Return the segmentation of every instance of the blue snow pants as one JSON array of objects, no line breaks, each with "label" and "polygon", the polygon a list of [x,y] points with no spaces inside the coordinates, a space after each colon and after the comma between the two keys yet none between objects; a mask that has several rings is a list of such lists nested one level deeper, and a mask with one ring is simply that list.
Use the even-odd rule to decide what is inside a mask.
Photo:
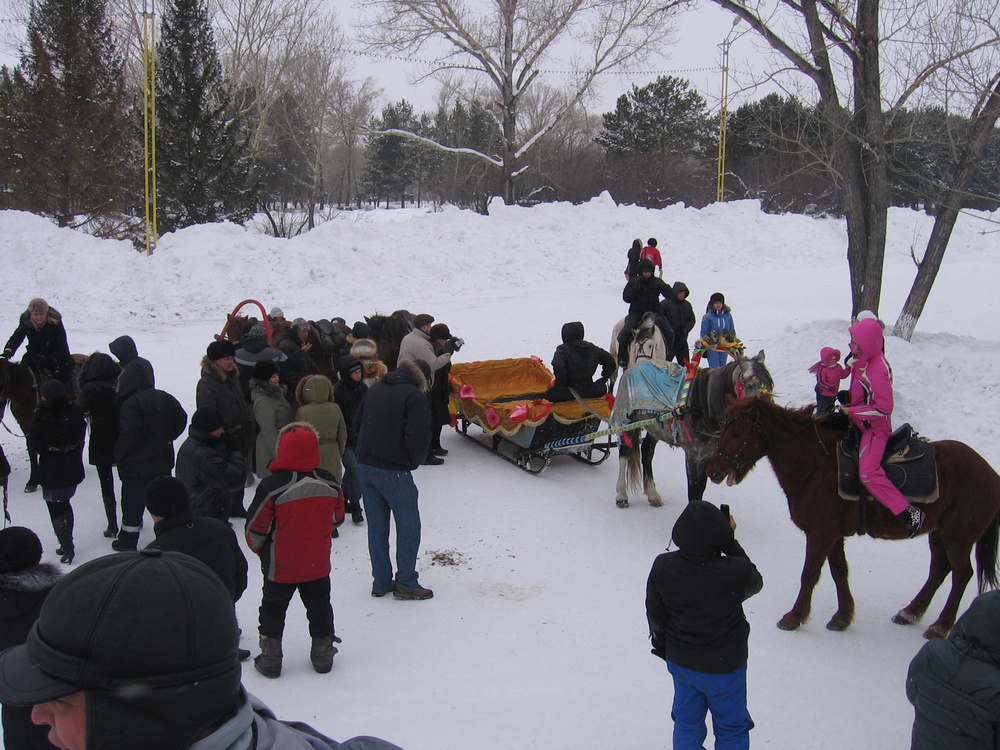
[{"label": "blue snow pants", "polygon": [[668,661],[667,665],[674,682],[674,696],[671,715],[674,722],[673,739],[673,750],[705,750],[704,743],[707,736],[706,713],[711,710],[716,750],[746,750],[750,747],[749,732],[754,725],[747,708],[746,664],[735,671],[723,674],[713,674],[689,670]]}]

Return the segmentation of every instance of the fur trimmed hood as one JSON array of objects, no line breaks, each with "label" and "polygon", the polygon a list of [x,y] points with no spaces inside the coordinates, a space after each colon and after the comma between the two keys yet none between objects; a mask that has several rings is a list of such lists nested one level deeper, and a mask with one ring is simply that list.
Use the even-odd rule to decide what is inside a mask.
[{"label": "fur trimmed hood", "polygon": [[[204,355],[201,361],[201,370],[202,374],[216,379],[223,382],[227,381],[229,377],[228,373],[216,364],[213,360],[209,359],[208,355]],[[233,375],[239,377],[239,365],[234,363]]]},{"label": "fur trimmed hood", "polygon": [[295,395],[296,401],[300,404],[334,402],[333,384],[325,375],[313,374],[301,378],[296,386]]},{"label": "fur trimmed hood", "polygon": [[62,575],[58,567],[50,563],[39,563],[39,564],[19,571],[0,574],[0,590],[26,592],[39,592],[51,589]]}]

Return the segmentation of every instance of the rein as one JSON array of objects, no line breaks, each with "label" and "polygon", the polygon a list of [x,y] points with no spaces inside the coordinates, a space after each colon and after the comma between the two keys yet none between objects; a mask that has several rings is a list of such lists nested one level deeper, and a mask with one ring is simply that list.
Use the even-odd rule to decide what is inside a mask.
[{"label": "rein", "polygon": [[[732,455],[725,455],[721,448],[721,441],[716,451],[717,456],[732,464],[734,469],[741,469],[747,467],[751,467],[770,453],[773,448],[790,440],[811,427],[815,428],[818,423],[824,419],[825,415],[819,417],[815,416],[799,427],[783,436],[779,439],[769,444],[767,437],[761,426],[761,420],[759,411],[755,411],[751,429],[747,431],[742,441]],[[750,438],[752,433],[761,437],[762,452],[756,458],[739,460],[740,455]],[[725,431],[731,420],[727,418],[721,426],[720,433]],[[821,446],[825,447],[820,439]]]}]

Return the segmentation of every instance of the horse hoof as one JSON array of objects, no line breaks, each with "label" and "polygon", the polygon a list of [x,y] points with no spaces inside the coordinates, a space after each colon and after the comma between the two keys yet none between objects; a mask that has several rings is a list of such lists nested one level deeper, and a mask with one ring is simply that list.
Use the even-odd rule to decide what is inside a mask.
[{"label": "horse hoof", "polygon": [[788,615],[786,615],[777,622],[777,628],[787,631],[791,631],[795,630],[799,627],[800,623],[797,618],[792,617]]},{"label": "horse hoof", "polygon": [[663,503],[661,499],[651,498],[648,501],[651,506],[656,507],[662,507]]},{"label": "horse hoof", "polygon": [[833,618],[827,623],[826,628],[831,631],[838,632],[844,632],[849,626],[851,622],[836,618]]},{"label": "horse hoof", "polygon": [[892,622],[901,625],[909,625],[917,623],[917,618],[904,610],[902,610],[892,617]]},{"label": "horse hoof", "polygon": [[935,625],[928,628],[923,634],[923,638],[930,640],[941,638],[947,638],[948,634],[948,630],[945,630],[941,625]]},{"label": "horse hoof", "polygon": [[629,503],[628,499],[616,499],[616,506],[623,509],[629,507]]}]

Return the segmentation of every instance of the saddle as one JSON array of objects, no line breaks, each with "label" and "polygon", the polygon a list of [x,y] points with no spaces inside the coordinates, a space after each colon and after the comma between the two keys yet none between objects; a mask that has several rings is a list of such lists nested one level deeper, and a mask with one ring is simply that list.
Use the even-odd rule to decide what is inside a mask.
[{"label": "saddle", "polygon": [[[935,501],[939,496],[937,471],[933,446],[907,423],[896,429],[889,438],[881,464],[887,476],[911,503],[929,503]],[[838,475],[838,493],[844,500],[859,501],[863,488],[859,479],[858,460],[858,439],[855,431],[838,443],[837,453]]]}]

